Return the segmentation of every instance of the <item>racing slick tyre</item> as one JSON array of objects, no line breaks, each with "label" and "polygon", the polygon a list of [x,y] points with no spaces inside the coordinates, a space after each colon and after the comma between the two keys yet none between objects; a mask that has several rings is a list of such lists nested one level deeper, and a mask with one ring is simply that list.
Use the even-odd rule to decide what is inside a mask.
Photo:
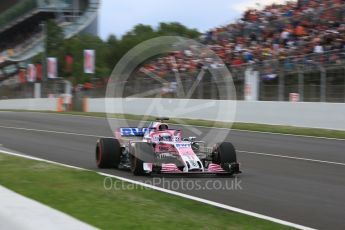
[{"label": "racing slick tyre", "polygon": [[131,157],[131,170],[133,174],[137,176],[141,175],[145,175],[145,170],[144,172],[143,164],[144,162],[149,163],[153,163],[154,161],[154,150],[151,144],[143,142],[139,142],[134,144],[133,148],[131,148],[131,153],[130,151]]},{"label": "racing slick tyre", "polygon": [[99,169],[100,168],[118,168],[121,159],[121,155],[122,153],[120,144],[118,140],[113,138],[100,138],[97,143],[96,148],[96,163]]},{"label": "racing slick tyre", "polygon": [[236,150],[232,144],[233,143],[227,142],[223,142],[217,144],[212,154],[212,161],[213,163],[221,165],[221,166],[224,170],[232,173],[236,173],[240,172],[239,170],[239,166],[237,162]]}]

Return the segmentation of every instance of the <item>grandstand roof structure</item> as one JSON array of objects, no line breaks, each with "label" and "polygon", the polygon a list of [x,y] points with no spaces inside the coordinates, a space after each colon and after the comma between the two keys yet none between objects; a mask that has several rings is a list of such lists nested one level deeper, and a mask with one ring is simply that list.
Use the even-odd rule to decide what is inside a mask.
[{"label": "grandstand roof structure", "polygon": [[44,38],[43,23],[49,19],[54,19],[63,30],[65,38],[69,38],[79,33],[89,33],[95,35],[98,33],[98,11],[101,0],[13,0],[2,0],[0,4],[0,56],[0,65],[5,65],[9,63],[22,61],[32,57],[38,53],[42,52],[44,48]]}]

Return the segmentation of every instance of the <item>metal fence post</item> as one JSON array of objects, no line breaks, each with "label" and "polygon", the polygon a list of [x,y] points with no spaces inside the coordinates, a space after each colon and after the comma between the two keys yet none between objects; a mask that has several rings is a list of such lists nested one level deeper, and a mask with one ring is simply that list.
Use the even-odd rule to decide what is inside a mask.
[{"label": "metal fence post", "polygon": [[219,85],[218,87],[217,83],[216,81],[215,86],[212,86],[211,89],[210,95],[211,95],[210,99],[217,99],[217,91],[219,91]]},{"label": "metal fence post", "polygon": [[[261,77],[260,76],[260,72],[259,74],[259,92],[258,99],[259,101],[263,100],[263,91],[262,93],[263,89],[263,81]],[[246,90],[244,86],[244,92],[245,94],[245,90]]]},{"label": "metal fence post", "polygon": [[204,86],[203,82],[200,82],[198,88],[197,86],[198,92],[197,100],[198,99],[203,99],[204,97],[204,93],[203,86]]},{"label": "metal fence post", "polygon": [[42,61],[42,80],[45,81],[47,80],[47,68],[46,64],[47,52],[47,22],[45,21],[41,23],[43,34],[43,44]]},{"label": "metal fence post", "polygon": [[344,98],[344,103],[345,101],[345,66],[344,69],[344,96],[343,94]]},{"label": "metal fence post", "polygon": [[278,97],[279,101],[284,101],[285,97],[284,99],[284,88],[285,84],[284,73],[283,71],[280,71],[279,76]]},{"label": "metal fence post", "polygon": [[298,67],[298,90],[300,101],[304,101],[304,74],[302,69]]},{"label": "metal fence post", "polygon": [[324,67],[322,65],[320,68],[320,102],[325,102],[326,100],[326,72]]}]

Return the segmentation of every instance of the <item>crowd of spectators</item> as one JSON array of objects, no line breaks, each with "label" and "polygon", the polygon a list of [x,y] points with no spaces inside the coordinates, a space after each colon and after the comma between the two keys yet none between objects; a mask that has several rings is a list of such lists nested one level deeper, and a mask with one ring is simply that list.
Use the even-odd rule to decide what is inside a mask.
[{"label": "crowd of spectators", "polygon": [[[275,62],[287,69],[292,69],[296,63],[301,64],[312,63],[339,64],[344,63],[345,57],[345,0],[299,0],[285,3],[280,5],[274,4],[266,6],[262,9],[249,9],[244,13],[242,18],[235,23],[213,29],[205,33],[201,39],[203,44],[205,44],[219,56],[225,64],[234,68],[242,66],[246,64],[255,64],[263,66],[267,66],[266,71],[272,72],[272,63]],[[177,51],[165,57],[162,57],[145,65],[146,69],[161,75],[178,70],[180,72],[192,72],[205,65],[205,61],[193,52],[193,46],[190,50]],[[210,67],[217,67],[220,63],[211,63]]]}]

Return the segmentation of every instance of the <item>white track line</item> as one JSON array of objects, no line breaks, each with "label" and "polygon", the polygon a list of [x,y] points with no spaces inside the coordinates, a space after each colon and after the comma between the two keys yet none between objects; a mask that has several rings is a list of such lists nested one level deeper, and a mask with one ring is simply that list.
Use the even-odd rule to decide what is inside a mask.
[{"label": "white track line", "polygon": [[14,229],[21,230],[19,229],[32,230],[42,229],[55,230],[61,230],[59,229],[68,230],[82,229],[85,230],[96,230],[98,229],[61,211],[48,206],[30,198],[24,196],[6,188],[0,184],[0,211],[1,229]]},{"label": "white track line", "polygon": [[0,149],[0,153],[4,153],[10,155],[16,156],[28,159],[39,161],[53,164],[66,167],[75,169],[80,170],[86,170],[86,169],[75,166],[70,165],[57,162],[48,160],[42,158],[34,157],[32,156],[19,153],[2,149]]},{"label": "white track line", "polygon": [[336,162],[321,160],[306,158],[297,157],[282,155],[273,154],[265,153],[256,152],[240,150],[237,150],[237,152],[252,154],[259,155],[275,157],[282,158],[292,159],[297,160],[308,161],[312,162],[323,163],[337,165],[345,166],[345,163],[340,162]]},{"label": "white track line", "polygon": [[178,192],[166,189],[148,184],[141,182],[109,174],[99,172],[98,174],[109,177],[115,178],[124,181],[142,186],[166,193],[185,198],[203,203],[217,207],[231,211],[243,214],[262,219],[281,224],[299,229],[306,230],[310,230],[314,229],[312,228],[297,224],[286,221],[272,217],[253,212],[234,207],[205,199],[193,196]]},{"label": "white track line", "polygon": [[[345,163],[340,162],[336,162],[321,160],[307,158],[293,157],[294,156],[281,155],[265,153],[256,152],[241,150],[236,150],[239,152],[253,154],[265,156],[269,156],[282,158],[286,158],[290,159],[307,161],[314,162],[330,164],[339,165],[345,166]],[[0,125],[0,128],[10,129],[19,130],[30,131],[41,132],[58,134],[71,135],[101,138],[107,138],[106,136],[98,135],[84,134],[68,132],[59,131],[47,130],[28,128],[14,127],[10,126],[6,126]]]},{"label": "white track line", "polygon": [[[311,136],[305,135],[294,134],[278,133],[272,132],[258,131],[250,130],[236,129],[230,128],[230,132],[233,131],[245,132],[256,133],[274,135],[288,136],[301,137],[308,138],[323,139],[330,140],[345,141],[345,139],[336,138],[326,137]],[[189,125],[183,124],[185,125],[180,124],[176,124],[170,123],[171,125],[186,126],[190,126],[202,128],[216,129],[225,130],[229,130],[229,128],[210,127],[204,126],[193,125]],[[269,124],[257,124],[260,125],[271,125]],[[308,128],[306,127],[297,127],[297,125],[296,128]],[[337,131],[343,131],[341,130],[334,130]],[[295,126],[291,126],[294,127],[295,127]],[[135,121],[134,119],[133,121]],[[272,126],[274,126],[273,124]],[[320,129],[322,129],[321,127]]]},{"label": "white track line", "polygon": [[283,225],[303,230],[315,230],[315,229],[301,225],[286,221],[272,217],[249,211],[241,209],[231,206],[212,201],[197,197],[178,192],[166,189],[148,184],[130,179],[109,174],[86,169],[56,162],[43,159],[22,154],[16,153],[10,151],[0,150],[0,152],[7,154],[34,160],[45,162],[76,169],[95,172],[100,175],[117,179],[142,186],[173,195],[203,203],[213,206],[221,208],[227,210],[239,213],[261,219],[277,223]]},{"label": "white track line", "polygon": [[[248,130],[234,129],[230,129],[232,130],[242,132],[260,133],[263,134],[277,135],[288,136],[301,137],[306,138],[323,139],[328,140],[345,141],[345,139],[336,138],[326,137],[311,136],[307,135],[292,134],[280,133],[269,132],[261,131]],[[296,128],[307,128],[305,127],[297,127],[296,125]],[[342,131],[340,130],[334,130],[337,131]]]},{"label": "white track line", "polygon": [[37,129],[29,128],[16,127],[10,126],[6,126],[0,125],[0,128],[11,129],[20,130],[31,131],[40,132],[51,133],[58,134],[71,135],[80,136],[93,137],[97,137],[108,138],[105,136],[99,135],[85,134],[69,132],[60,131],[48,130]]},{"label": "white track line", "polygon": [[[237,129],[232,129],[230,130],[242,132],[257,133],[273,135],[290,136],[307,138],[322,139],[328,140],[345,141],[345,139],[337,138],[325,137],[311,136],[307,135],[291,134],[272,132],[260,131],[249,130]],[[68,116],[74,116],[90,118],[103,119],[111,119],[122,120],[139,121],[134,119],[114,118],[100,117],[96,116],[88,115],[70,114],[54,113],[48,113],[37,111],[39,112],[31,112],[33,111],[25,112],[1,111],[3,112],[24,113],[36,113],[53,115]],[[216,129],[225,130],[229,130],[229,128],[209,127],[205,126],[181,124],[168,123],[168,124],[182,126],[188,127],[189,126],[197,127],[202,128]],[[309,128],[307,127],[292,126],[290,127],[303,128]],[[264,125],[272,125],[270,124],[261,124]],[[324,128],[319,128],[319,129],[323,129],[328,130]],[[337,131],[344,131],[342,130],[334,130]],[[258,123],[258,125],[262,125],[260,124]]]}]

